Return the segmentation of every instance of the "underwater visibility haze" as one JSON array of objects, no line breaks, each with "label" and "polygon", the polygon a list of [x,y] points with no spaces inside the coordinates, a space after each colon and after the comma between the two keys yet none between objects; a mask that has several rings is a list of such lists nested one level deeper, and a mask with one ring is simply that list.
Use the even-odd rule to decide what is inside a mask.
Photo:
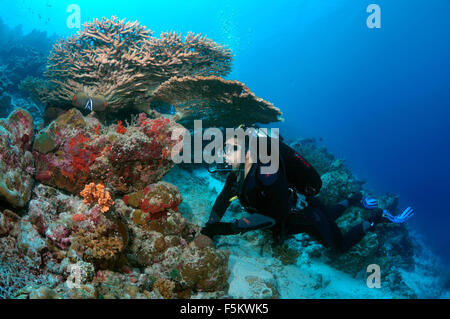
[{"label": "underwater visibility haze", "polygon": [[[324,298],[450,298],[450,209],[448,203],[450,196],[450,2],[446,0],[424,1],[279,0],[168,1],[0,0],[0,298]],[[194,128],[193,120],[201,120],[204,128],[234,128],[240,125],[278,128],[283,139],[281,154],[287,173],[264,177],[253,170],[210,174],[205,163],[175,163],[171,155],[176,146],[172,132]],[[291,214],[312,217],[293,230],[279,224],[284,206],[291,226],[298,221]],[[292,207],[280,200],[289,183],[295,202]],[[368,278],[372,264],[382,271],[372,287]],[[240,149],[233,145],[225,157]],[[253,196],[265,207],[250,202]]]}]

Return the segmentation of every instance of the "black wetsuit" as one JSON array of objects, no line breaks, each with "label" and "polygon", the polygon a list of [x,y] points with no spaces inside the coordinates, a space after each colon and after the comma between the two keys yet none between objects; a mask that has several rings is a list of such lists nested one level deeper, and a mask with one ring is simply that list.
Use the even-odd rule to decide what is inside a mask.
[{"label": "black wetsuit", "polygon": [[[306,196],[308,206],[302,210],[296,209],[297,197],[296,191],[304,186],[313,191],[306,195],[316,195],[321,186],[320,177],[311,166],[311,165],[295,152],[296,157],[299,161],[298,165],[289,165],[284,157],[280,157],[280,169],[274,174],[261,174],[262,164],[258,163],[253,164],[245,179],[243,171],[230,173],[227,178],[223,189],[215,201],[208,223],[204,229],[203,233],[212,236],[242,233],[257,229],[270,228],[276,240],[283,240],[288,234],[307,233],[325,246],[335,248],[341,251],[346,251],[361,240],[366,233],[362,223],[355,226],[349,232],[342,234],[335,221],[348,208],[348,203],[353,204],[351,200],[329,207],[324,206],[322,202],[312,196]],[[231,202],[230,199],[237,196],[246,211],[250,213],[247,217],[237,220],[233,223],[224,223],[220,222]],[[302,177],[302,184],[296,183],[295,192],[292,184],[294,175]],[[303,172],[293,172],[292,169],[303,170]]]}]

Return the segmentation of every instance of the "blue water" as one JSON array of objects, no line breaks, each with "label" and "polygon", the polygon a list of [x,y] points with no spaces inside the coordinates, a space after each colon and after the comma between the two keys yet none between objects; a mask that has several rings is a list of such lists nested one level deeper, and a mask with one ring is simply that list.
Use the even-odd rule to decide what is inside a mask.
[{"label": "blue water", "polygon": [[[449,237],[450,213],[448,202],[450,195],[450,166],[448,162],[450,153],[450,0],[421,1],[413,0],[380,1],[329,0],[285,1],[199,1],[73,1],[36,1],[26,0],[12,1],[0,0],[1,17],[11,28],[21,24],[24,33],[36,29],[65,37],[77,31],[66,26],[66,7],[73,2],[81,6],[82,22],[113,15],[130,20],[138,20],[158,34],[165,30],[190,31],[204,34],[216,41],[229,46],[235,53],[234,71],[229,77],[246,83],[257,95],[270,101],[283,110],[285,122],[277,125],[287,137],[310,136],[323,138],[323,144],[338,156],[344,158],[359,178],[367,180],[369,185],[379,193],[390,192],[400,195],[400,207],[413,206],[417,214],[411,221],[412,226],[419,229],[440,255],[450,261]],[[368,29],[366,8],[371,2],[381,6],[381,29]]]}]

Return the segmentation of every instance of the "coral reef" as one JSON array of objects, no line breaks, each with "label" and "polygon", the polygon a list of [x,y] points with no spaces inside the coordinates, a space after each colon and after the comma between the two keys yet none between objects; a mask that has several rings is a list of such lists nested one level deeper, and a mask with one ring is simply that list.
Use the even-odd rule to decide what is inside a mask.
[{"label": "coral reef", "polygon": [[[49,42],[46,34],[34,32],[27,36],[6,37],[1,35],[6,26],[0,23],[0,116],[9,116],[0,122],[0,298],[54,299],[59,298],[147,298],[160,299],[183,298],[321,298],[438,297],[444,287],[448,289],[448,278],[441,283],[433,256],[405,225],[381,224],[346,254],[339,254],[322,246],[305,234],[294,235],[281,246],[272,246],[271,234],[267,230],[220,238],[214,241],[200,233],[215,198],[223,186],[224,177],[211,177],[203,168],[186,170],[175,166],[169,155],[180,140],[172,140],[172,132],[185,126],[191,129],[193,120],[202,118],[204,126],[234,127],[240,124],[268,123],[282,120],[281,111],[269,102],[257,97],[241,82],[222,79],[231,71],[232,51],[207,38],[189,33],[184,39],[177,33],[165,32],[158,39],[143,25],[113,18],[88,22],[80,33],[55,43],[48,59],[47,82],[41,78]],[[291,143],[320,173],[324,185],[318,198],[328,205],[337,203],[356,191],[375,196],[346,166],[344,161],[336,158],[312,139],[301,139]],[[369,212],[353,206],[336,221],[344,232],[368,217]],[[366,266],[375,263],[382,268],[383,289],[378,291],[365,287]],[[398,197],[393,194],[377,196],[380,207],[397,214]],[[243,208],[235,201],[223,220],[245,216]],[[164,118],[158,109],[167,108],[172,114]]]},{"label": "coral reef", "polygon": [[[151,203],[159,203],[166,213],[138,224],[133,219],[136,210],[120,199],[115,199],[116,204],[106,213],[101,212],[99,204],[91,205],[76,195],[67,195],[54,188],[41,184],[36,185],[27,215],[21,218],[9,210],[0,214],[0,250],[4,247],[13,254],[2,254],[1,263],[11,263],[8,269],[8,277],[3,278],[0,271],[0,295],[11,298],[181,298],[210,293],[219,296],[225,294],[228,277],[228,254],[214,248],[204,239],[196,239],[197,226],[187,223],[179,212],[174,211],[181,198],[175,187],[161,182],[152,186],[146,196]],[[9,282],[10,277],[24,275],[21,282],[14,285]],[[30,274],[24,274],[19,270],[10,268],[20,266]],[[91,186],[89,196],[98,191]],[[100,189],[100,193],[104,195],[104,189]]]},{"label": "coral reef", "polygon": [[129,193],[143,189],[148,185],[161,179],[174,165],[168,155],[177,141],[171,141],[171,131],[180,126],[169,119],[162,118],[154,119],[147,119],[143,113],[134,124],[127,127],[126,132],[116,132],[119,125],[103,126],[98,120],[91,116],[85,117],[76,109],[72,109],[60,116],[36,137],[33,147],[33,153],[36,163],[36,179],[41,182],[74,193],[79,193],[89,182],[102,183],[114,192]]},{"label": "coral reef", "polygon": [[30,198],[33,185],[34,163],[32,154],[28,151],[31,145],[34,133],[33,128],[33,121],[31,115],[26,111],[22,109],[17,109],[5,120],[0,119],[0,199],[5,200],[15,207],[24,207],[28,202]]},{"label": "coral reef", "polygon": [[192,127],[194,119],[203,119],[202,124],[206,127],[235,127],[241,124],[251,125],[257,123],[267,123],[280,121],[281,111],[270,103],[262,99],[257,97],[241,82],[225,80],[216,76],[201,76],[191,77],[187,76],[179,78],[174,77],[160,85],[154,93],[155,99],[173,105],[177,108],[179,123],[187,127]]},{"label": "coral reef", "polygon": [[[179,34],[171,32],[162,33],[160,38],[153,37],[151,31],[137,22],[129,22],[113,17],[109,19],[95,20],[84,25],[84,29],[77,34],[55,44],[48,59],[49,63],[46,74],[55,87],[48,95],[41,97],[47,101],[57,100],[61,103],[70,103],[75,96],[82,92],[90,97],[102,96],[107,103],[108,110],[114,110],[131,106],[147,105],[151,98],[151,91],[161,83],[173,76],[200,75],[216,75],[223,76],[230,72],[232,56],[231,51],[204,37],[190,33],[183,40]],[[80,108],[86,106],[79,103]]]},{"label": "coral reef", "polygon": [[[231,71],[232,55],[230,50],[203,36],[190,33],[183,39],[180,34],[173,32],[165,32],[158,38],[154,37],[152,32],[138,22],[126,22],[115,17],[92,21],[84,25],[84,29],[77,34],[56,43],[49,56],[46,74],[48,82],[31,77],[24,80],[21,86],[29,94],[32,99],[42,101],[47,107],[68,109],[71,105],[83,110],[94,111],[97,116],[112,119],[120,118],[121,111],[134,112],[144,112],[154,117],[160,117],[160,104],[179,109],[173,119],[188,127],[192,127],[192,119],[203,119],[206,126],[222,126],[232,127],[241,124],[268,123],[282,120],[281,111],[270,103],[254,95],[243,83],[222,79]],[[52,120],[53,110],[43,116]],[[123,128],[119,125],[118,131],[124,132]]]},{"label": "coral reef", "polygon": [[159,291],[167,299],[167,280],[175,283],[174,294],[185,294],[190,291],[189,295],[195,292],[213,292],[226,290],[228,275],[228,256],[226,252],[216,250],[205,236],[192,236],[199,232],[198,226],[189,225],[177,210],[181,201],[181,197],[176,187],[164,182],[160,182],[143,192],[127,196],[122,204],[141,208],[144,199],[149,201],[149,216],[140,209],[135,209],[128,213],[133,222],[129,226],[132,239],[129,247],[126,251],[127,259],[136,267],[144,268],[145,273],[156,279],[164,279],[165,292]]},{"label": "coral reef", "polygon": [[154,289],[158,290],[159,293],[166,299],[170,299],[173,295],[173,291],[175,287],[175,283],[169,280],[161,278],[159,278],[154,284]]},{"label": "coral reef", "polygon": [[43,124],[44,107],[38,102],[34,102],[30,100],[20,97],[20,95],[15,95],[7,93],[0,93],[0,117],[6,117],[15,110],[19,108],[23,109],[30,113],[33,119],[34,127],[38,129],[42,128],[44,123]]}]

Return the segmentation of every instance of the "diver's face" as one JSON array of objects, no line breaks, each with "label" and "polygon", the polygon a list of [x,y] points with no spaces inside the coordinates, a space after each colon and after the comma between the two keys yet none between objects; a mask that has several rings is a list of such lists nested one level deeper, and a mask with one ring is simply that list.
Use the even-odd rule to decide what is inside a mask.
[{"label": "diver's face", "polygon": [[232,139],[227,140],[225,144],[224,153],[224,158],[225,162],[232,166],[233,169],[239,169],[241,162],[241,157],[242,153],[241,146],[237,144],[237,140],[234,138],[230,138]]}]

